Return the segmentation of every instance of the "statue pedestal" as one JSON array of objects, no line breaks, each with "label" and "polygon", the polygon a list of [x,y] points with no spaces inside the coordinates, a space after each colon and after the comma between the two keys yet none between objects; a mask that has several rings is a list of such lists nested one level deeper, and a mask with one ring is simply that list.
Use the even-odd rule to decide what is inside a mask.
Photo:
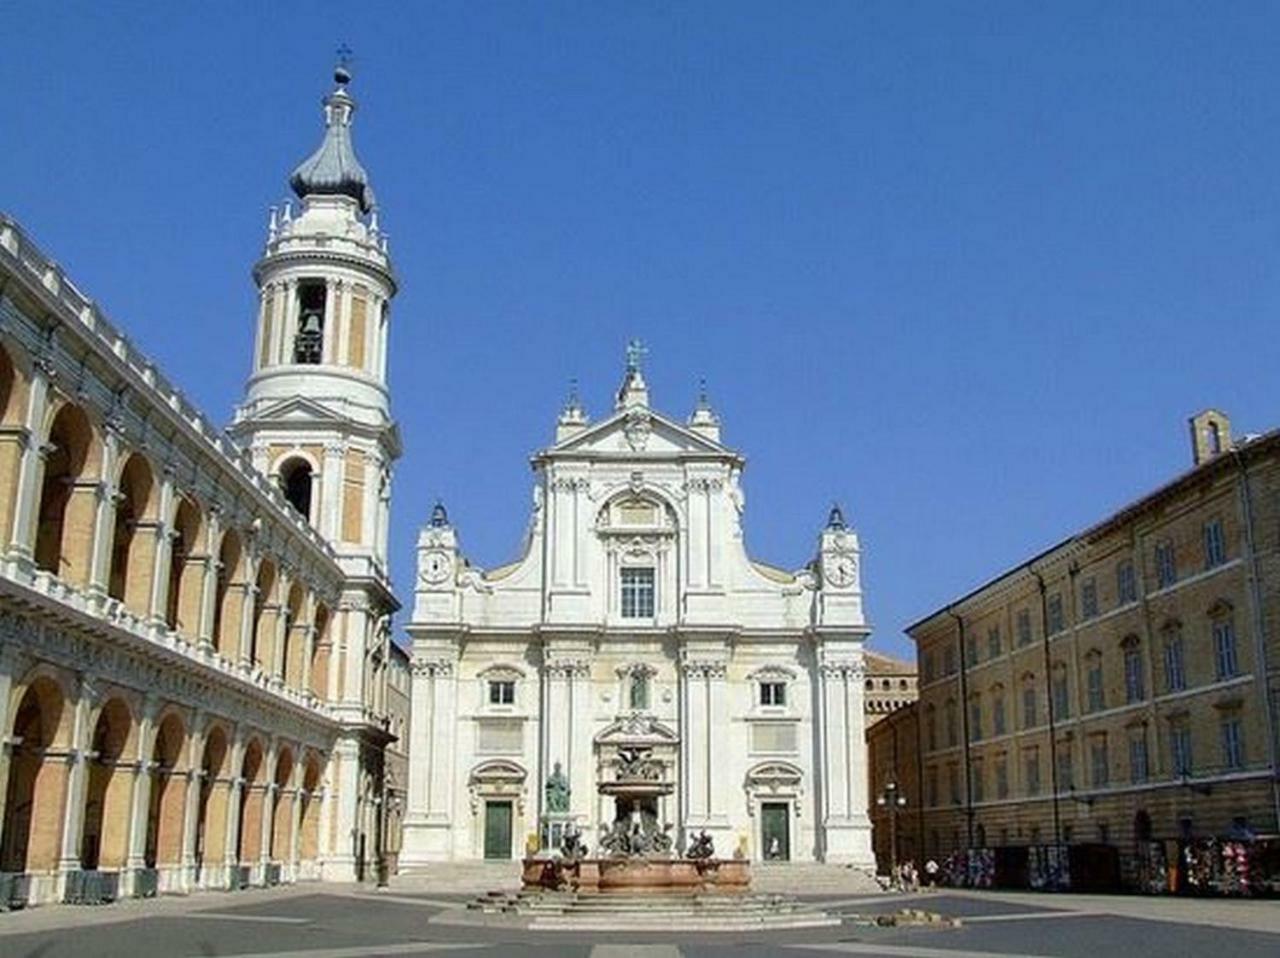
[{"label": "statue pedestal", "polygon": [[558,857],[563,843],[566,832],[574,823],[574,816],[567,812],[550,812],[543,815],[539,832],[540,850],[539,857]]}]

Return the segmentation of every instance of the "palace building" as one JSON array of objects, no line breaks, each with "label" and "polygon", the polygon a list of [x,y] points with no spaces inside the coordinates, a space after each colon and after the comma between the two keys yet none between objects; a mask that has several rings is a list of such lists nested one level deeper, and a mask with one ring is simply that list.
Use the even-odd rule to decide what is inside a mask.
[{"label": "palace building", "polygon": [[[418,573],[410,632],[413,641],[409,789],[400,863],[407,870],[446,860],[518,857],[556,848],[566,831],[578,830],[592,854],[630,821],[632,843],[681,852],[705,829],[718,856],[873,864],[866,795],[864,622],[858,537],[834,508],[809,566],[789,572],[749,558],[743,536],[742,456],[721,442],[721,424],[704,397],[685,423],[654,410],[634,347],[613,410],[592,424],[575,396],[560,415],[552,445],[533,456],[533,508],[519,559],[486,571],[467,563],[444,507],[439,505],[418,539]],[[612,794],[624,771],[640,769],[651,780],[643,803]]]},{"label": "palace building", "polygon": [[887,724],[872,733],[880,780],[910,781],[909,810],[899,849],[934,857],[967,848],[1088,844],[1115,849],[1126,881],[1138,884],[1178,863],[1174,851],[1200,841],[1275,836],[1280,830],[1278,757],[1280,674],[1280,430],[1233,441],[1226,417],[1212,409],[1191,420],[1193,466],[1172,481],[908,627],[918,649],[921,694],[914,714],[918,747],[909,729]]},{"label": "palace building", "polygon": [[12,220],[0,219],[0,801],[0,895],[7,902],[83,901],[309,879],[348,880],[364,877],[381,851],[390,623],[397,604],[388,584],[386,549],[391,466],[401,451],[385,385],[389,308],[397,286],[368,180],[353,151],[350,128],[355,106],[343,69],[324,103],[324,140],[290,179],[301,206],[272,212],[265,249],[252,271],[261,296],[252,374],[228,435],[208,420]]}]

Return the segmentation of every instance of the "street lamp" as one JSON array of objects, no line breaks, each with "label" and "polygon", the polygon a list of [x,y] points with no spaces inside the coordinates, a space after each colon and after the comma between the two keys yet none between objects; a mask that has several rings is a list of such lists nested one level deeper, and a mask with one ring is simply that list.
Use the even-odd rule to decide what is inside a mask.
[{"label": "street lamp", "polygon": [[885,783],[883,790],[876,798],[877,807],[888,810],[890,821],[890,874],[891,878],[896,875],[897,869],[898,845],[897,838],[897,818],[899,811],[906,807],[907,801],[905,795],[900,792],[896,782],[892,779]]}]

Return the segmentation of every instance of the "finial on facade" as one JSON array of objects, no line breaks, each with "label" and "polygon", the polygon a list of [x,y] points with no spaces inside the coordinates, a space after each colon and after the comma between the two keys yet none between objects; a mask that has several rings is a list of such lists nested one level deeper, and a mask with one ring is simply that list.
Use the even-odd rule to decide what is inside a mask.
[{"label": "finial on facade", "polygon": [[572,377],[569,382],[569,390],[564,409],[567,412],[581,409],[578,380],[576,377]]},{"label": "finial on facade", "polygon": [[633,338],[629,342],[626,348],[627,365],[626,366],[628,373],[636,373],[640,371],[641,363],[644,355],[648,354],[648,350],[639,339]]},{"label": "finial on facade", "polygon": [[269,212],[269,224],[268,228],[269,234],[269,240],[275,240],[278,230],[278,206],[272,205]]},{"label": "finial on facade", "polygon": [[437,528],[441,527],[445,527],[449,525],[449,521],[446,509],[441,499],[437,498],[435,505],[433,507],[430,518],[430,525]]},{"label": "finial on facade", "polygon": [[282,220],[283,224],[289,224],[292,220],[292,212],[291,201],[286,200],[283,205]]},{"label": "finial on facade", "polygon": [[699,392],[697,404],[697,408],[702,409],[709,409],[710,405],[707,390],[707,386],[705,377],[701,377],[699,381]]},{"label": "finial on facade", "polygon": [[847,527],[842,510],[838,503],[833,503],[829,515],[827,526],[828,529],[841,530]]}]

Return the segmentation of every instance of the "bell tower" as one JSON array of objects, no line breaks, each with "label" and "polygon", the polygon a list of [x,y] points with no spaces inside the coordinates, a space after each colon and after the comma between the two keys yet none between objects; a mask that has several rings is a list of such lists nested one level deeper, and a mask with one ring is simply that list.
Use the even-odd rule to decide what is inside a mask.
[{"label": "bell tower", "polygon": [[298,202],[270,208],[265,251],[252,270],[259,296],[252,371],[230,430],[262,472],[278,483],[291,505],[330,542],[346,574],[338,608],[318,644],[329,647],[330,677],[327,700],[344,726],[330,767],[329,786],[337,796],[338,852],[329,878],[354,877],[360,854],[374,854],[377,806],[361,797],[382,792],[382,749],[389,738],[384,721],[391,615],[399,606],[391,591],[387,560],[391,469],[402,450],[398,430],[391,417],[386,375],[390,304],[398,288],[369,177],[355,155],[351,128],[357,104],[349,92],[351,74],[342,63],[334,72],[335,87],[323,101],[324,134],[320,146],[293,171],[289,181]]}]

